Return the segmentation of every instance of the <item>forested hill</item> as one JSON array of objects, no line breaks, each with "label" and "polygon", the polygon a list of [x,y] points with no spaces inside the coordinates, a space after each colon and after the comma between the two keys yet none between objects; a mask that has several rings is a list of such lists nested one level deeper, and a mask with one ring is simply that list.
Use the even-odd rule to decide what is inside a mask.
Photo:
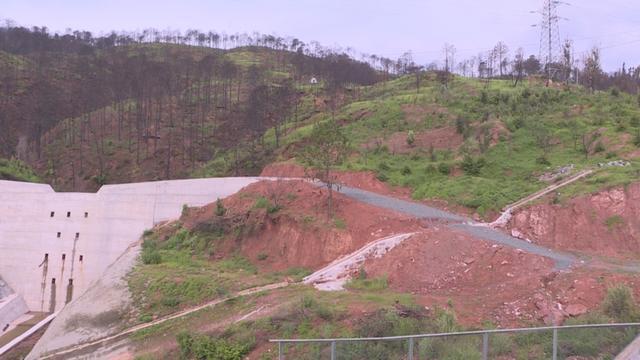
[{"label": "forested hill", "polygon": [[[322,107],[334,107],[345,101],[345,88],[371,84],[384,76],[364,62],[354,60],[345,53],[324,48],[315,43],[311,46],[296,39],[282,39],[270,35],[234,36],[195,32],[163,34],[146,31],[142,34],[114,34],[94,39],[90,33],[77,31],[66,35],[50,34],[43,28],[0,27],[0,157],[17,157],[32,165],[43,178],[63,190],[91,190],[106,182],[115,182],[186,177],[222,152],[263,154],[258,138],[269,128],[279,129],[281,123],[296,119]],[[259,171],[259,159],[247,159],[255,164],[240,164],[237,157],[233,172]]]},{"label": "forested hill", "polygon": [[[595,178],[576,193],[637,180],[640,139],[640,67],[623,67],[609,75],[600,68],[598,50],[591,51],[582,67],[557,65],[561,70],[551,84],[543,80],[545,72],[533,55],[526,59],[519,53],[509,62],[480,62],[476,73],[466,60],[461,62],[456,76],[450,68],[422,68],[406,55],[394,61],[373,55],[360,62],[342,51],[268,35],[224,35],[196,32],[181,33],[146,31],[141,34],[113,34],[95,39],[90,33],[74,32],[67,35],[50,35],[43,29],[0,27],[0,157],[21,159],[6,162],[4,178],[28,179],[36,177],[63,191],[93,191],[103,184],[207,176],[256,175],[271,162],[289,160],[300,165],[299,153],[307,147],[315,124],[330,122],[349,137],[349,153],[342,170],[373,170],[380,180],[411,188],[415,198],[440,199],[487,214],[544,186],[546,176],[567,167],[599,169]],[[603,166],[621,159],[626,166]],[[32,167],[36,174],[26,173],[24,163]]]}]

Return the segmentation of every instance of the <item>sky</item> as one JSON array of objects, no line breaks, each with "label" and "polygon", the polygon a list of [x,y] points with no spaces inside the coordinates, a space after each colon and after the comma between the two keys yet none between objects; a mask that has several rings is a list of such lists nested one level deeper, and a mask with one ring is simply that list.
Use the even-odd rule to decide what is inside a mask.
[{"label": "sky", "polygon": [[[50,30],[63,32],[67,28],[103,33],[113,30],[139,30],[147,28],[187,30],[185,29],[213,30],[230,34],[255,31],[283,36],[296,37],[306,42],[315,40],[326,46],[352,47],[360,53],[375,54],[396,59],[406,51],[411,50],[415,61],[423,65],[443,59],[442,50],[444,43],[454,44],[457,49],[456,61],[470,57],[490,49],[499,41],[506,42],[512,53],[521,46],[527,54],[539,55],[540,29],[531,25],[540,23],[540,14],[531,12],[541,9],[543,0],[278,0],[183,0],[175,1],[147,0],[1,0],[0,19],[10,19],[24,26],[47,26]],[[576,57],[580,57],[593,46],[601,47],[603,69],[614,72],[624,61],[628,66],[640,66],[640,0],[567,0],[571,3],[559,6],[559,15],[567,19],[560,20],[560,37],[574,40]]]}]

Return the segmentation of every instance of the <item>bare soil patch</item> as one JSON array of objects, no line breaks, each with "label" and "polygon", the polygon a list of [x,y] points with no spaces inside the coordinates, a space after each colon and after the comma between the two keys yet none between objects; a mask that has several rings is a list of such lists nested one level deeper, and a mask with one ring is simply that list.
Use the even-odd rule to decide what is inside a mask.
[{"label": "bare soil patch", "polygon": [[[223,243],[216,251],[216,257],[223,257],[239,251],[261,269],[272,271],[281,271],[293,267],[304,267],[310,269],[316,269],[326,265],[341,256],[351,253],[373,240],[397,233],[420,229],[422,224],[416,219],[356,201],[334,192],[334,213],[332,217],[328,216],[327,199],[329,191],[300,180],[274,182],[266,181],[253,184],[223,201],[227,213],[224,217],[230,220],[235,226],[234,234],[226,236]],[[216,220],[215,203],[201,208],[188,210],[188,214],[181,219],[185,227],[193,229]],[[275,204],[274,197],[279,197],[277,202],[282,209],[269,213],[265,208],[256,208],[257,203],[261,197]]]},{"label": "bare soil patch", "polygon": [[582,196],[572,199],[565,204],[540,204],[518,210],[511,219],[507,226],[513,233],[518,232],[520,236],[549,247],[564,250],[584,252],[598,256],[602,256],[622,258],[636,258],[640,251],[640,183],[634,183],[626,187],[619,187],[610,189],[594,194]]},{"label": "bare soil patch", "polygon": [[463,136],[456,132],[455,127],[449,126],[428,130],[415,133],[415,141],[411,146],[407,142],[408,132],[404,131],[395,133],[391,135],[386,139],[375,139],[363,145],[364,149],[372,149],[381,144],[385,146],[393,153],[411,153],[420,150],[428,150],[432,147],[436,150],[456,150],[463,142]]}]

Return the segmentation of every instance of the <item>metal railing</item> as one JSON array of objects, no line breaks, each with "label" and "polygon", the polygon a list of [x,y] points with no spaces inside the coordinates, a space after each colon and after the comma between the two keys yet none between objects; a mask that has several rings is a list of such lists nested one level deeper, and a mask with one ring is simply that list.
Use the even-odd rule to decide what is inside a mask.
[{"label": "metal railing", "polygon": [[414,360],[414,349],[415,341],[420,339],[437,338],[457,336],[467,336],[482,335],[482,359],[487,360],[489,353],[489,335],[493,334],[516,333],[553,331],[552,346],[552,359],[557,360],[558,354],[558,330],[571,329],[610,328],[640,327],[640,323],[618,323],[616,324],[593,324],[539,327],[503,329],[498,329],[442,333],[422,334],[402,336],[378,337],[352,338],[305,339],[274,339],[268,340],[272,343],[277,343],[278,347],[278,360],[284,360],[284,347],[288,344],[330,344],[330,356],[331,360],[337,360],[337,343],[383,341],[408,341],[407,356],[407,360]]}]

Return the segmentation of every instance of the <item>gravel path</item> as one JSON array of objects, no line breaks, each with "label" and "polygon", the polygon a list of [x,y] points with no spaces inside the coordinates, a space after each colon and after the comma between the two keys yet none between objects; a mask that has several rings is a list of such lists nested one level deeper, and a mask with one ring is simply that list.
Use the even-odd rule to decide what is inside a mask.
[{"label": "gravel path", "polygon": [[450,223],[449,227],[461,230],[481,239],[522,250],[531,254],[538,255],[554,260],[557,269],[564,269],[568,268],[577,261],[576,257],[567,253],[560,252],[519,239],[505,234],[499,231],[475,222],[470,219],[425,205],[390,197],[359,189],[345,186],[341,186],[340,193],[357,200],[376,206],[400,212],[419,218],[442,220]]},{"label": "gravel path", "polygon": [[351,187],[343,186],[340,189],[340,193],[355,199],[372,205],[397,211],[416,217],[421,218],[437,219],[458,222],[467,222],[472,220],[470,219],[425,205],[398,199]]}]

